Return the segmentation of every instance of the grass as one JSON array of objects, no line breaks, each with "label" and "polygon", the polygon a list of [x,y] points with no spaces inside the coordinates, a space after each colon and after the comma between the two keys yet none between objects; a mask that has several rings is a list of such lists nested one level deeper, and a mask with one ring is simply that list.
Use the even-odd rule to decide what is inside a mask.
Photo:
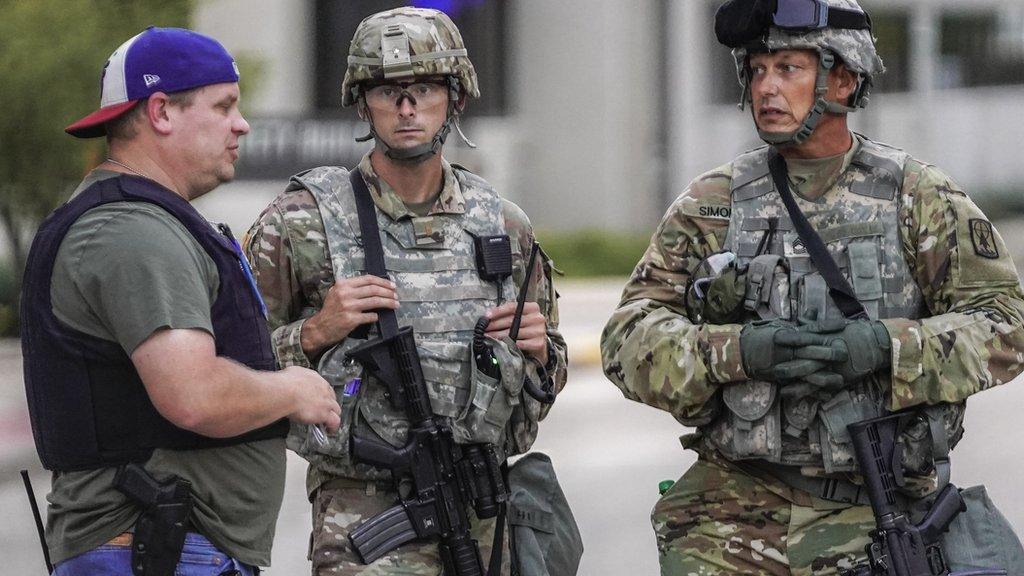
[{"label": "grass", "polygon": [[617,276],[624,277],[630,274],[649,244],[649,232],[638,234],[603,231],[594,229],[571,232],[537,231],[537,237],[545,252],[554,260],[555,266],[569,278],[584,278]]}]

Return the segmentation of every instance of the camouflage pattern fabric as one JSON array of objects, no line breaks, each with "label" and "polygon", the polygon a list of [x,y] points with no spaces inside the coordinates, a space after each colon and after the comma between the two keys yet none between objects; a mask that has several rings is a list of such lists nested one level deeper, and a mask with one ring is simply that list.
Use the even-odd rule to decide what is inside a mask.
[{"label": "camouflage pattern fabric", "polygon": [[[884,321],[893,341],[891,387],[887,396],[891,411],[940,402],[958,402],[979,391],[1008,382],[1024,370],[1024,298],[1010,254],[994,227],[981,226],[987,234],[972,232],[971,221],[989,223],[986,217],[953,180],[935,167],[910,158],[904,172],[898,213],[900,250],[924,299],[925,317],[917,320],[895,318]],[[731,211],[731,163],[696,178],[670,207],[625,288],[618,307],[602,334],[602,355],[606,374],[628,397],[667,411],[693,426],[710,420],[711,399],[723,384],[747,381],[739,351],[740,324],[721,325],[697,324],[687,317],[684,298],[692,270],[707,256],[724,248]],[[972,235],[992,249],[975,250]],[[806,182],[793,189],[800,197]],[[834,181],[839,174],[821,176]],[[981,253],[998,254],[992,259]]]},{"label": "camouflage pattern fabric", "polygon": [[[442,576],[436,540],[410,542],[398,548],[369,565],[365,565],[360,562],[348,538],[349,532],[367,519],[394,505],[397,500],[396,492],[361,488],[324,488],[318,491],[313,502],[313,533],[309,558],[312,563],[312,576],[383,576],[387,575],[418,576]],[[471,534],[478,544],[486,571],[494,538],[495,519],[479,520],[471,513]],[[502,553],[502,576],[510,575],[510,556],[506,531]]]},{"label": "camouflage pattern fabric", "polygon": [[[459,30],[447,15],[437,10],[408,7],[402,7],[372,15],[363,20],[357,28],[350,46],[348,64],[342,87],[344,106],[351,106],[356,102],[358,84],[370,80],[383,80],[385,76],[385,61],[382,48],[382,35],[387,27],[397,25],[403,30],[408,41],[408,54],[411,60],[405,68],[395,72],[388,63],[388,77],[397,79],[413,77],[450,75],[458,78],[461,86],[470,97],[479,97],[479,86],[474,68],[465,52],[465,45]],[[455,56],[452,51],[461,51]]]},{"label": "camouflage pattern fabric", "polygon": [[[319,358],[307,358],[301,347],[300,336],[304,320],[320,309],[335,278],[322,214],[313,194],[305,188],[292,187],[277,198],[261,215],[245,237],[245,250],[266,303],[276,357],[281,365],[317,366]],[[538,259],[527,293],[528,299],[538,303],[548,322],[548,335],[555,349],[555,369],[552,374],[555,390],[560,391],[565,386],[567,359],[565,342],[558,330],[557,297],[551,282],[552,262],[545,255]],[[389,471],[322,454],[314,456],[304,454],[310,461],[306,490],[312,497],[324,483],[337,478],[390,481]],[[501,200],[501,212],[506,233],[511,237],[514,263],[512,282],[517,287],[525,279],[525,266],[534,238],[531,226],[523,211],[509,201]],[[541,406],[530,398],[508,416],[506,454],[511,455],[526,451],[537,433],[537,422],[545,417],[550,406]],[[395,221],[414,217],[392,188],[374,173],[367,154],[358,166],[369,188],[379,213]],[[427,215],[460,215],[465,209],[460,181],[452,165],[442,161],[444,184],[438,199]],[[363,509],[379,512],[395,504],[393,493],[387,500],[366,504]],[[351,400],[339,399],[345,411]],[[313,539],[322,537],[316,527]],[[349,415],[347,425],[357,419]]]},{"label": "camouflage pattern fabric", "polygon": [[[882,75],[885,71],[884,65],[876,50],[871,30],[856,30],[828,28],[799,33],[771,27],[764,41],[765,47],[771,51],[791,49],[804,49],[818,51],[829,50],[838,56],[850,70],[867,77],[869,81]],[[732,51],[740,84],[745,86],[748,49],[740,47]],[[864,12],[862,8],[853,0],[826,0],[828,6]]]},{"label": "camouflage pattern fabric", "polygon": [[876,526],[869,506],[848,506],[811,498],[767,477],[754,476],[734,468],[723,460],[700,458],[655,505],[652,516],[663,576],[719,575],[812,576],[834,575],[864,559],[864,546],[869,543],[868,533]]},{"label": "camouflage pattern fabric", "polygon": [[[1007,248],[992,225],[955,182],[937,168],[908,157],[902,171],[895,217],[899,229],[893,250],[903,258],[914,290],[920,291],[920,318],[894,317],[883,320],[892,340],[892,368],[870,390],[852,391],[857,394],[879,394],[884,407],[894,411],[932,405],[961,403],[972,394],[1008,382],[1024,370],[1024,295]],[[749,381],[739,351],[740,324],[708,325],[688,316],[685,299],[693,272],[707,256],[728,248],[735,166],[730,162],[695,179],[668,210],[624,290],[620,304],[605,327],[601,343],[604,372],[626,397],[665,410],[686,426],[707,427],[724,412],[724,392]],[[793,170],[799,177],[791,183],[798,201],[810,218],[819,211],[827,211],[835,187],[850,167],[848,161],[819,163],[817,170]],[[908,454],[928,454],[931,445],[925,421],[918,418],[904,435]],[[718,454],[700,433],[684,437],[684,445],[709,458]],[[934,489],[933,475],[907,478],[915,495]],[[805,475],[819,477],[827,475],[821,457],[798,468]],[[947,412],[947,430],[959,430],[962,411]],[[927,474],[931,461],[907,461],[908,468]],[[807,437],[812,452],[816,438]]]},{"label": "camouflage pattern fabric", "polygon": [[[899,249],[898,188],[908,157],[904,152],[857,136],[849,152],[831,159],[796,162],[797,181],[817,180],[814,169],[833,167],[835,177],[817,183],[829,185],[828,197],[813,203],[797,199],[840,269],[846,270],[853,291],[872,319],[920,318],[924,299]],[[802,383],[786,384],[755,382],[732,384],[722,392],[726,411],[702,432],[716,448],[732,459],[759,458],[790,465],[822,465],[827,473],[855,471],[855,463],[846,425],[881,415],[884,409],[881,391],[889,386],[872,377],[838,394]],[[769,148],[763,147],[740,156],[732,163],[730,223],[725,245],[753,280],[761,273],[773,283],[763,282],[757,292],[747,291],[749,301],[758,305],[744,320],[778,318],[793,322],[812,315],[819,320],[844,318],[842,313],[828,295],[828,286],[815,267],[775,189],[767,167]],[[954,442],[961,436],[962,405],[943,404],[948,413],[946,436]],[[906,443],[923,453],[907,453],[906,460],[922,466],[909,471],[925,473],[931,462],[928,442]],[[757,265],[767,257],[772,263],[768,270],[758,270]],[[783,258],[785,266],[775,264]]]}]

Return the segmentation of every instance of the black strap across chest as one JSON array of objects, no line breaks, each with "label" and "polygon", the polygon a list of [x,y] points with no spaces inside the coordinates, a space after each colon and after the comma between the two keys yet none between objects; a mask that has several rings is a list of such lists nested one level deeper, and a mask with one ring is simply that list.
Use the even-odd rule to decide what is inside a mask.
[{"label": "black strap across chest", "polygon": [[868,315],[862,303],[857,299],[853,289],[841,272],[837,264],[828,251],[822,239],[811,225],[796,203],[789,186],[788,169],[785,159],[773,149],[768,162],[770,172],[776,187],[798,235],[803,242],[814,265],[822,276],[828,286],[830,296],[844,316],[849,319],[867,319]]},{"label": "black strap across chest", "polygon": [[[384,279],[388,279],[375,206],[369,190],[359,170],[354,168],[348,175],[353,189],[364,253],[365,267],[366,272]],[[378,326],[381,337],[387,338],[397,334],[398,330],[397,316],[394,310],[387,308],[375,310],[378,315]]]}]

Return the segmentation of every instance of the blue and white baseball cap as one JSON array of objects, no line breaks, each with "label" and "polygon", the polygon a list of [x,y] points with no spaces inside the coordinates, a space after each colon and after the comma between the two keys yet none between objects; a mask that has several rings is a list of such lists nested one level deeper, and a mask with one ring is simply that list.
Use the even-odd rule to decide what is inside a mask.
[{"label": "blue and white baseball cap", "polygon": [[214,39],[187,29],[173,28],[159,28],[151,26],[116,49],[105,64],[101,77],[101,100],[99,109],[65,128],[67,133],[80,138],[100,137],[106,135],[105,124],[128,112],[140,101],[157,92],[174,93],[212,84],[237,82],[239,77],[237,65],[225,48]]}]

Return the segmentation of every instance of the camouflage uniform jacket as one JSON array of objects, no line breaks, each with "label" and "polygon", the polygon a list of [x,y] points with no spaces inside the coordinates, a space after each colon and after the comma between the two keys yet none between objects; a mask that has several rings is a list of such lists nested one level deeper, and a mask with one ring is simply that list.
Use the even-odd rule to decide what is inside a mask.
[{"label": "camouflage uniform jacket", "polygon": [[[897,208],[901,253],[924,301],[923,318],[883,318],[892,339],[892,371],[883,381],[886,406],[891,410],[962,401],[975,392],[1012,380],[1024,367],[1024,298],[1009,253],[983,214],[950,178],[933,166],[909,158],[904,166]],[[731,384],[747,382],[739,349],[740,324],[704,325],[689,317],[683,299],[695,268],[706,256],[726,248],[730,222],[734,165],[729,164],[696,178],[669,209],[625,289],[620,305],[606,326],[601,343],[605,372],[627,397],[668,411],[684,424],[701,427],[710,424],[718,414],[718,392]],[[805,214],[814,210],[816,202],[829,203],[837,183],[849,167],[853,150],[845,156],[818,162],[817,173],[794,177],[791,161],[791,183]],[[700,450],[699,436],[687,438],[686,444]]]},{"label": "camouflage uniform jacket", "polygon": [[[322,214],[312,191],[294,184],[271,203],[248,232],[244,247],[266,303],[275,353],[281,366],[295,365],[316,368],[320,359],[307,357],[301,347],[300,336],[304,321],[319,310],[335,278]],[[551,280],[551,263],[542,253],[532,277],[527,299],[538,302],[548,322],[548,335],[555,351],[553,381],[557,391],[565,385],[567,360],[565,342],[559,333],[556,295]],[[534,235],[526,215],[515,204],[501,199],[501,210],[507,234],[511,237],[513,254],[513,283],[518,286],[525,277],[525,267]],[[361,479],[386,479],[389,472],[328,457],[303,455],[312,462],[307,487],[311,492],[323,482],[334,477]],[[367,154],[358,167],[369,188],[379,212],[395,223],[415,216],[387,183],[376,177]],[[456,170],[463,170],[442,161],[444,187],[428,215],[464,213],[465,199]],[[508,455],[526,450],[536,434],[535,421],[545,417],[548,407],[530,406],[523,409],[539,411],[535,418],[513,415],[509,422],[509,436],[516,435],[511,449],[505,447]],[[464,177],[478,178],[464,171]]]}]

